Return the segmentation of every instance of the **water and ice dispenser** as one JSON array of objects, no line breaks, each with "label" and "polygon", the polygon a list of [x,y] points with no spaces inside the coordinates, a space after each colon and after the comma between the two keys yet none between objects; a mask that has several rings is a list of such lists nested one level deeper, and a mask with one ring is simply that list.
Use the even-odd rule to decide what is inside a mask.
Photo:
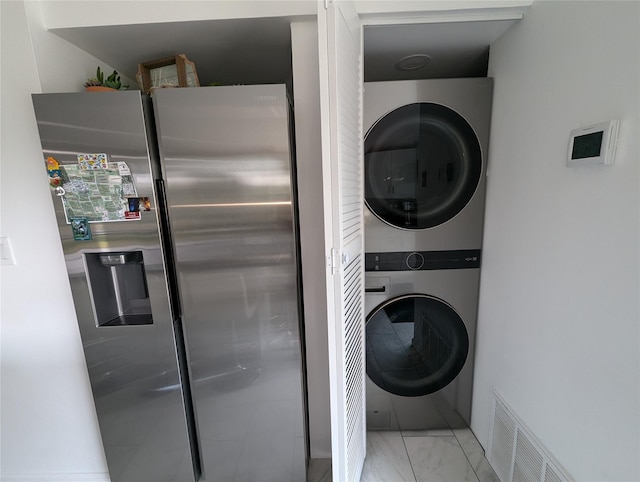
[{"label": "water and ice dispenser", "polygon": [[88,279],[97,326],[140,325],[153,323],[144,263],[142,251],[121,251],[117,252],[85,253]]}]

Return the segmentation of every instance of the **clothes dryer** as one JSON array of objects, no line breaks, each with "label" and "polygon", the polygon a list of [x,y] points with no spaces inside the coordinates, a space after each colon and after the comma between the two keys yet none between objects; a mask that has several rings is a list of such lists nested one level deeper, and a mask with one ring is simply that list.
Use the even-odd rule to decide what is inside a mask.
[{"label": "clothes dryer", "polygon": [[[455,251],[444,254],[422,253],[425,258],[420,270],[408,269],[406,259],[398,258],[395,253],[367,255],[365,279],[366,305],[366,409],[368,430],[417,430],[459,428],[466,427],[470,423],[479,277],[479,250],[474,253],[469,251]],[[382,263],[387,271],[378,271]]]},{"label": "clothes dryer", "polygon": [[491,78],[465,78],[378,82],[365,83],[363,107],[366,134],[364,143],[365,201],[368,208],[365,212],[365,251],[372,253],[477,249],[481,248],[484,213],[486,168],[493,84]]}]

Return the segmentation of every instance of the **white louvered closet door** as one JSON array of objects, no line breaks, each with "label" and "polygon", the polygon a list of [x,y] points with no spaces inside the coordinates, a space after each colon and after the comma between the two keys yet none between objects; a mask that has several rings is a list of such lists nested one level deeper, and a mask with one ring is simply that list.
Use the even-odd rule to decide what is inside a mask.
[{"label": "white louvered closet door", "polygon": [[364,307],[364,282],[362,120],[362,77],[363,65],[361,24],[352,1],[319,1],[318,19],[320,72],[324,207],[325,211],[325,245],[327,256],[327,286],[331,405],[333,481],[356,482],[360,479],[366,451]]}]

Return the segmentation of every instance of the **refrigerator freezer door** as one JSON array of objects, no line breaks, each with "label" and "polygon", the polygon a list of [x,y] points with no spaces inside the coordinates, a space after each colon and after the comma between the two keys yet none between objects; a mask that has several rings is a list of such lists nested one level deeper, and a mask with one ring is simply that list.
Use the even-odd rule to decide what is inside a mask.
[{"label": "refrigerator freezer door", "polygon": [[[32,96],[45,160],[51,156],[59,166],[62,188],[66,190],[65,201],[52,188],[52,195],[108,467],[112,482],[171,481],[189,482],[195,479],[191,458],[168,299],[167,281],[160,244],[146,129],[140,92],[41,94]],[[110,218],[110,222],[90,222],[91,240],[75,240],[67,217],[80,216],[92,219]],[[149,199],[149,211],[140,212],[130,221],[122,220],[126,197],[132,195]],[[97,161],[91,166],[87,159]]]},{"label": "refrigerator freezer door", "polygon": [[305,440],[298,300],[296,246],[287,99],[284,86],[240,86],[158,90],[154,94],[154,107],[175,252],[183,319],[189,352],[197,424],[200,437],[205,480],[305,480]]}]

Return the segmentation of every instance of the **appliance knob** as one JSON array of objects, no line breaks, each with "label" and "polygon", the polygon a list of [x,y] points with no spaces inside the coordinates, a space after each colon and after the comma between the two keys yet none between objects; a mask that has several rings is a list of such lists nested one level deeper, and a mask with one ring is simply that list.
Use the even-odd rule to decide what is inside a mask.
[{"label": "appliance knob", "polygon": [[406,259],[406,263],[407,267],[411,270],[418,270],[422,268],[424,264],[424,258],[422,254],[418,252],[414,252],[409,254]]}]

